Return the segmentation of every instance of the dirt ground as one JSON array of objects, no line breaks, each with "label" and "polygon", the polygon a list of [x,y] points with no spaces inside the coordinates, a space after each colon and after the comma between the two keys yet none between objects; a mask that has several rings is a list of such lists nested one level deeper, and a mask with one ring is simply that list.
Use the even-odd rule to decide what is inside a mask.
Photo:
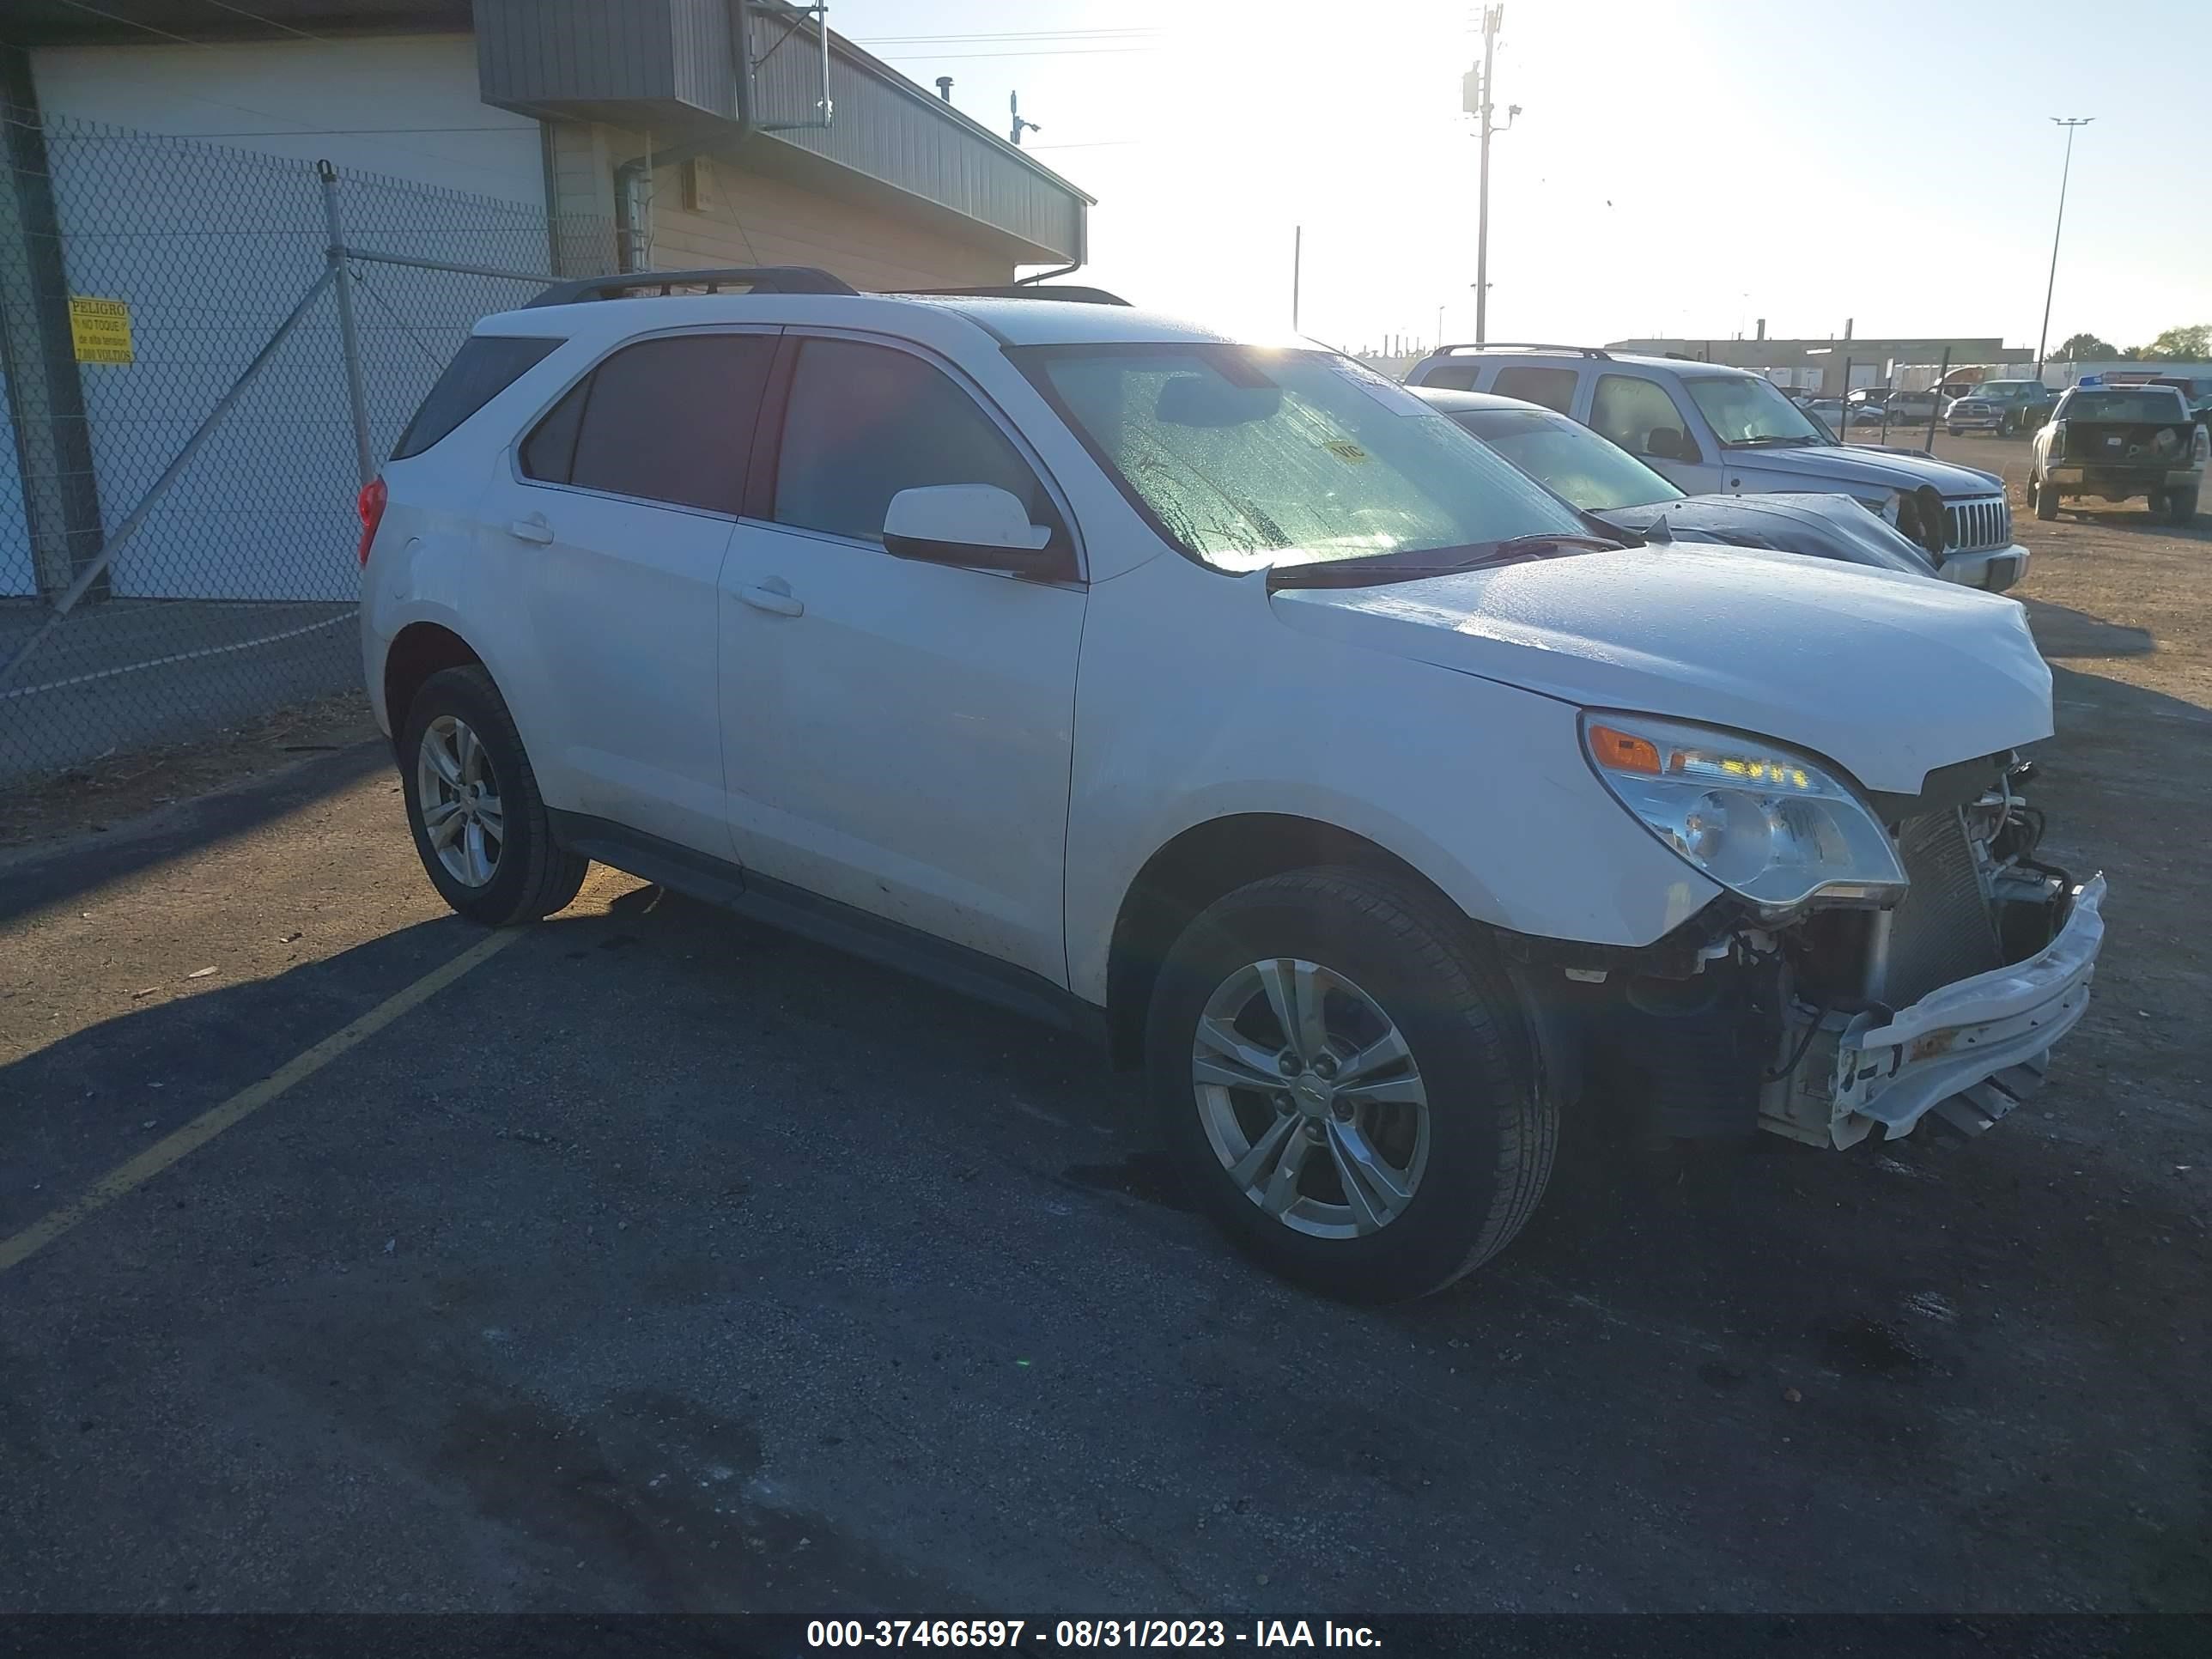
[{"label": "dirt ground", "polygon": [[0,852],[73,836],[105,833],[113,825],[173,803],[193,799],[298,763],[303,756],[358,744],[378,735],[365,696],[356,690],[286,706],[195,740],[115,756],[9,784],[0,794]]},{"label": "dirt ground", "polygon": [[[0,1610],[792,1611],[804,1615],[1299,1616],[1395,1611],[2212,1611],[2212,876],[2199,840],[2212,800],[2212,531],[2157,528],[2135,507],[2036,523],[2019,499],[2025,445],[1961,439],[1943,452],[2004,472],[2034,567],[2020,592],[2055,672],[2057,736],[2040,750],[2047,857],[2112,883],[2095,999],[2041,1096],[1983,1137],[1819,1152],[1773,1140],[1662,1167],[1575,1139],[1529,1231],[1450,1293],[1395,1310],[1350,1310],[1298,1294],[1231,1255],[1165,1180],[1133,1086],[1076,1041],[600,871],[572,908],[440,981],[488,936],[443,912],[415,863],[387,752],[363,742],[0,861]],[[8,1244],[216,1108],[252,1112],[27,1256]],[[319,1048],[427,982],[422,1000],[335,1055]]]}]

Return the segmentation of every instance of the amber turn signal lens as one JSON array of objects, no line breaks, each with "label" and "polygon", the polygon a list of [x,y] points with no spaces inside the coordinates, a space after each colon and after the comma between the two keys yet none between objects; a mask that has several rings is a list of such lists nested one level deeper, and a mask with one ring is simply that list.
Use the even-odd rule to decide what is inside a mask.
[{"label": "amber turn signal lens", "polygon": [[1657,776],[1661,770],[1659,755],[1655,744],[1647,739],[1600,725],[1593,725],[1589,731],[1589,749],[1600,765],[1611,769]]}]

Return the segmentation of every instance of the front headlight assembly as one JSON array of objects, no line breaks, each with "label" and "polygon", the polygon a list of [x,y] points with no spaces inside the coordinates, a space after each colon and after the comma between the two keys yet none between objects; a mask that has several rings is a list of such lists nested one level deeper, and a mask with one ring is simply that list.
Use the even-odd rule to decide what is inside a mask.
[{"label": "front headlight assembly", "polygon": [[1589,710],[1580,721],[1584,750],[1601,781],[1651,833],[1711,878],[1750,902],[1765,921],[1783,921],[1816,899],[1833,904],[1883,908],[1897,902],[1908,884],[1893,842],[1875,815],[1851,787],[1797,750],[1766,740],[1698,725],[1635,714]]}]

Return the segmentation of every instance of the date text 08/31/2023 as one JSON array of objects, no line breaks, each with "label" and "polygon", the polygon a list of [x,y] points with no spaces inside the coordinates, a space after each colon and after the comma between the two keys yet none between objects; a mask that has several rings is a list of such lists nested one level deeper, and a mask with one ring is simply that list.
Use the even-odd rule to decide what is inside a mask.
[{"label": "date text 08/31/2023", "polygon": [[810,1620],[806,1641],[812,1649],[909,1647],[1008,1649],[1036,1643],[1057,1649],[1218,1649],[1237,1645],[1251,1648],[1379,1648],[1381,1640],[1370,1626],[1299,1620],[1255,1620],[1247,1626],[1218,1620],[1062,1620],[1051,1622],[1020,1620]]}]

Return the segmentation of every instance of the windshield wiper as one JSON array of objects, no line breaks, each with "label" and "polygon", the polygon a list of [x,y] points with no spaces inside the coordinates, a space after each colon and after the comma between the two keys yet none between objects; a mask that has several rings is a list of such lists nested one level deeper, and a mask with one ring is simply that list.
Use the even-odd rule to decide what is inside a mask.
[{"label": "windshield wiper", "polygon": [[1749,447],[1788,447],[1823,444],[1828,441],[1815,434],[1790,435],[1771,434],[1724,441],[1723,447],[1731,449]]},{"label": "windshield wiper", "polygon": [[1545,550],[1620,550],[1631,544],[1619,539],[1572,532],[1536,532],[1475,544],[1459,550],[1444,549],[1310,562],[1271,568],[1267,580],[1271,589],[1290,587],[1348,587],[1424,579],[1540,555]]}]

